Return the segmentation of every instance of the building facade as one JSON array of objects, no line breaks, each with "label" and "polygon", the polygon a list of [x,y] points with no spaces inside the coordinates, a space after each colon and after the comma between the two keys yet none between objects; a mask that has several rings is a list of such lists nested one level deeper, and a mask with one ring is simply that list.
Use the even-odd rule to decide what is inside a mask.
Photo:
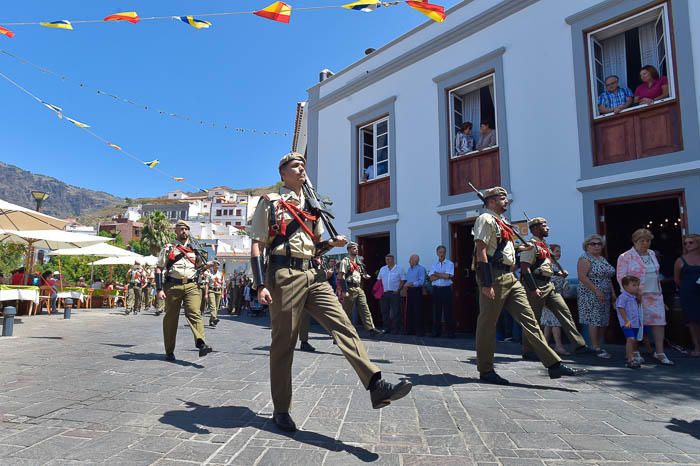
[{"label": "building facade", "polygon": [[[436,245],[444,243],[456,265],[455,305],[460,327],[469,329],[475,320],[476,288],[471,269],[473,242],[470,229],[482,206],[468,182],[482,188],[500,184],[511,192],[510,220],[522,224],[526,215],[548,217],[552,231],[549,241],[563,245],[562,264],[573,274],[584,236],[597,232],[607,237],[607,253],[613,264],[618,254],[631,247],[630,234],[635,228],[648,227],[657,235],[653,247],[663,253],[662,272],[667,275],[681,249],[681,234],[700,231],[700,145],[697,85],[700,78],[700,2],[681,0],[578,0],[570,3],[557,0],[465,0],[449,10],[445,23],[425,23],[308,90],[307,167],[319,191],[333,198],[338,228],[358,240],[368,261],[382,262],[384,253],[392,252],[404,267],[411,253],[419,253],[425,266],[434,261]],[[641,83],[640,68],[650,64],[667,83],[668,96],[615,113],[601,112],[598,102],[609,80],[634,92]],[[459,151],[457,134],[465,122],[471,122],[474,147]]]}]

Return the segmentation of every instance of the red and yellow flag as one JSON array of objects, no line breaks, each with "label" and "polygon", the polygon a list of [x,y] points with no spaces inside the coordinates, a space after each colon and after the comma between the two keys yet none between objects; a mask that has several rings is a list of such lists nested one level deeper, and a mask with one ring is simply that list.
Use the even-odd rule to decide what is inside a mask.
[{"label": "red and yellow flag", "polygon": [[173,177],[173,180],[176,181],[181,182],[179,181],[183,181],[186,179],[183,177]]},{"label": "red and yellow flag", "polygon": [[285,3],[280,1],[276,1],[276,2],[261,10],[254,12],[255,15],[271,20],[285,23],[289,23],[291,15],[292,7]]},{"label": "red and yellow flag", "polygon": [[14,37],[15,33],[12,31],[10,31],[10,30],[0,26],[0,34],[7,36],[9,38],[10,38]]},{"label": "red and yellow flag", "polygon": [[446,16],[443,6],[428,3],[427,1],[407,1],[406,3],[411,7],[427,16],[434,21],[438,22],[442,22],[445,20]]},{"label": "red and yellow flag", "polygon": [[104,21],[126,21],[134,24],[139,23],[140,19],[137,12],[123,12],[119,13],[115,13],[104,18]]}]

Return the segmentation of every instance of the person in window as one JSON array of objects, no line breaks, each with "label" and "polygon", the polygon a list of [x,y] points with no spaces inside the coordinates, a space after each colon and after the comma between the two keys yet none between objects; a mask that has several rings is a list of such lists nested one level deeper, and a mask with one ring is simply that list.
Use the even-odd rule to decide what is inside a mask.
[{"label": "person in window", "polygon": [[476,150],[482,150],[497,145],[496,136],[496,132],[492,128],[490,122],[487,120],[482,120],[480,127],[480,139],[476,146]]},{"label": "person in window", "polygon": [[475,142],[472,133],[473,124],[470,122],[466,122],[461,125],[460,130],[456,136],[455,141],[455,155],[458,156],[466,154],[470,152],[474,151],[475,146]]},{"label": "person in window", "polygon": [[650,65],[645,65],[640,71],[640,78],[642,82],[636,89],[634,93],[634,102],[641,104],[651,104],[656,101],[669,97],[669,88],[667,76],[659,76],[657,69]]},{"label": "person in window", "polygon": [[631,106],[633,102],[633,95],[630,89],[626,87],[619,87],[619,78],[615,75],[610,75],[605,80],[605,85],[606,89],[601,94],[598,99],[598,108],[601,115],[609,113],[618,114],[623,110]]},{"label": "person in window", "polygon": [[365,181],[367,181],[371,180],[375,178],[375,172],[374,165],[369,165],[368,167],[364,169]]}]

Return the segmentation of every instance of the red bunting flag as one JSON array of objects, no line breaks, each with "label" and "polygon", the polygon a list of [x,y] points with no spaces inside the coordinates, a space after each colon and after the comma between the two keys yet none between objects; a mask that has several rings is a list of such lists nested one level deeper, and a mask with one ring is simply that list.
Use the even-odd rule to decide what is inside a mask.
[{"label": "red bunting flag", "polygon": [[12,31],[10,31],[10,30],[0,26],[0,34],[7,36],[9,38],[10,38],[14,37],[15,33]]},{"label": "red bunting flag", "polygon": [[136,12],[122,12],[120,13],[113,14],[104,18],[104,21],[126,21],[134,24],[139,23],[140,19]]},{"label": "red bunting flag", "polygon": [[438,22],[442,22],[445,20],[446,16],[443,6],[428,3],[427,1],[407,1],[406,3],[411,7],[422,13],[427,16],[434,21]]},{"label": "red bunting flag", "polygon": [[289,23],[290,21],[292,7],[284,2],[278,1],[261,10],[254,12],[255,15],[271,20],[285,23]]}]

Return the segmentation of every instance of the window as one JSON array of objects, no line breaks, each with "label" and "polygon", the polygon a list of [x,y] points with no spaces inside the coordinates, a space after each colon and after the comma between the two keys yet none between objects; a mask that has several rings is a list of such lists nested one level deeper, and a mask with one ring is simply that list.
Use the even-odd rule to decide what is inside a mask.
[{"label": "window", "polygon": [[[475,153],[480,150],[498,146],[497,131],[495,124],[496,118],[494,88],[494,75],[490,74],[469,82],[449,91],[448,95],[450,110],[450,153],[452,158]],[[466,134],[461,128],[468,123],[471,123],[471,128],[466,129]]]},{"label": "window", "polygon": [[[596,118],[612,115],[610,112],[602,114],[599,105],[601,96],[606,92],[606,77],[617,76],[617,86],[621,89],[628,89],[632,94],[641,85],[640,70],[646,66],[653,66],[657,71],[659,76],[668,79],[669,96],[658,100],[675,99],[675,92],[669,35],[668,6],[663,4],[587,33],[588,42],[590,73],[592,107]],[[621,111],[632,110],[635,106],[634,102],[631,106]],[[605,100],[616,106],[618,99],[611,101]]]},{"label": "window", "polygon": [[386,117],[366,125],[359,128],[358,140],[359,154],[360,159],[358,176],[360,183],[389,176],[389,122],[388,117]]},{"label": "window", "polygon": [[235,215],[239,217],[242,215],[242,210],[240,209],[236,209]]},{"label": "window", "polygon": [[216,211],[216,215],[217,217],[222,215],[221,210],[222,209],[217,209]]},{"label": "window", "polygon": [[226,227],[231,226],[231,222],[227,222],[229,221],[225,222],[225,225]]},{"label": "window", "polygon": [[235,224],[235,226],[240,226],[243,224],[239,221],[236,221]]}]

